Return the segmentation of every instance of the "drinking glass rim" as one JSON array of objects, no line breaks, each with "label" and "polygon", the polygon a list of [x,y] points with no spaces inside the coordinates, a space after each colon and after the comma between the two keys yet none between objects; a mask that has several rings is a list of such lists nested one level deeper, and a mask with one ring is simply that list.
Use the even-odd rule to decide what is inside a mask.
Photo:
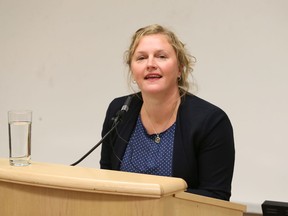
[{"label": "drinking glass rim", "polygon": [[8,113],[22,114],[28,113],[32,113],[32,110],[9,110]]}]

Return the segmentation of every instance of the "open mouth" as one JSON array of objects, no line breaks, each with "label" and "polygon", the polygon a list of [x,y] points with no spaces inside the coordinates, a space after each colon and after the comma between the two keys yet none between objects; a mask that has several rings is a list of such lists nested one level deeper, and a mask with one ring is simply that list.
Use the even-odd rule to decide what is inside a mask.
[{"label": "open mouth", "polygon": [[158,79],[162,78],[162,76],[158,74],[150,74],[144,77],[146,78],[143,79],[147,80],[151,80]]}]

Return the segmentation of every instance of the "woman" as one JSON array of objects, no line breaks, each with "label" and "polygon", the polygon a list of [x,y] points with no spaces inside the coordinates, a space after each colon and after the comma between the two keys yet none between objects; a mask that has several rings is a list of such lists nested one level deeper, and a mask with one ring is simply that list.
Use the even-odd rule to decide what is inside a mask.
[{"label": "woman", "polygon": [[[192,72],[193,60],[186,50],[183,44],[173,32],[159,25],[152,25],[140,29],[134,34],[130,47],[126,54],[126,60],[131,78],[137,85],[140,91],[135,93],[130,105],[129,111],[115,130],[104,142],[102,146],[100,165],[102,169],[108,169],[167,176],[179,177],[185,180],[188,186],[187,192],[225,200],[229,200],[231,195],[231,186],[234,164],[234,143],[232,126],[227,115],[218,107],[188,92],[189,87],[188,76]],[[113,124],[112,119],[128,97],[124,96],[113,100],[109,106],[103,126],[102,137],[110,130]]]}]

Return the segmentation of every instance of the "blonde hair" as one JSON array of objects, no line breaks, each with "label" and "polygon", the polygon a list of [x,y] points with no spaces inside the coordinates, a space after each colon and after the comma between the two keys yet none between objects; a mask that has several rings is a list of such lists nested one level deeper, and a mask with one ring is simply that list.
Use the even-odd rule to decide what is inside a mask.
[{"label": "blonde hair", "polygon": [[132,37],[131,43],[129,49],[125,53],[125,61],[129,68],[128,81],[130,84],[132,80],[131,65],[132,58],[139,43],[142,38],[143,37],[148,35],[161,34],[166,36],[169,42],[175,51],[178,62],[179,67],[181,71],[181,76],[178,81],[178,85],[180,93],[180,95],[184,95],[189,89],[189,83],[188,79],[190,74],[192,77],[193,67],[196,61],[195,57],[191,56],[187,50],[186,50],[185,46],[172,31],[158,24],[154,24],[138,29]]}]

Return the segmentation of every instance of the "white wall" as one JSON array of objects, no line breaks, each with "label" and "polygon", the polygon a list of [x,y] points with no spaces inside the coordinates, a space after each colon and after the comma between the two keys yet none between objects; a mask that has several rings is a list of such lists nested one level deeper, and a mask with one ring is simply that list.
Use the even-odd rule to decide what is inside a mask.
[{"label": "white wall", "polygon": [[[194,75],[200,88],[197,95],[223,108],[229,115],[234,127],[237,154],[232,195],[232,201],[247,203],[249,211],[261,211],[260,206],[264,200],[288,201],[288,171],[287,164],[288,140],[287,136],[288,108],[288,68],[287,63],[288,39],[288,0],[187,0],[183,1],[167,0],[148,0],[144,1],[130,0],[117,1],[107,0],[100,1],[90,0],[45,0],[0,0],[0,157],[8,157],[8,144],[7,111],[11,109],[32,109],[34,113],[32,147],[32,159],[36,161],[69,164],[77,160],[99,140],[103,121],[108,104],[113,98],[129,92],[126,82],[126,69],[123,63],[123,53],[127,48],[132,34],[140,27],[154,23],[162,24],[173,29],[188,46],[191,52],[198,60]],[[79,165],[99,168],[99,148]]]}]

